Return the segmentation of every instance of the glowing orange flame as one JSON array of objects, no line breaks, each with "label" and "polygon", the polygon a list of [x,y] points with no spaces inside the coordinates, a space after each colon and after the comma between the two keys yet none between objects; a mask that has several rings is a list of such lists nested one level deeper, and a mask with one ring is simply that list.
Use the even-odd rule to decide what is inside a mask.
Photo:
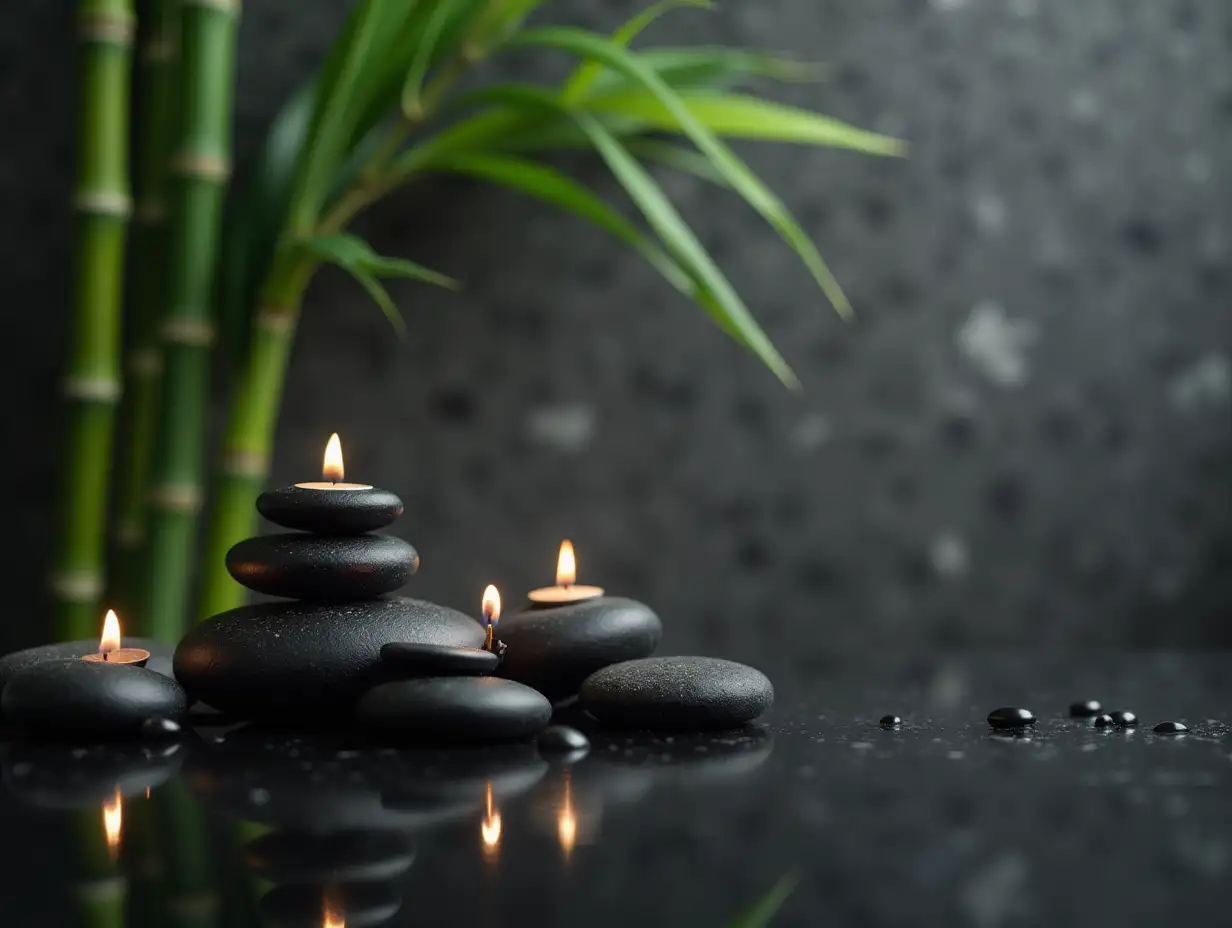
[{"label": "glowing orange flame", "polygon": [[344,478],[344,463],[340,439],[337,433],[332,433],[329,439],[325,450],[322,474],[324,481],[335,482],[341,482]]},{"label": "glowing orange flame", "polygon": [[566,777],[564,783],[564,795],[557,819],[557,829],[558,839],[566,859],[571,855],[577,839],[578,823],[572,795],[571,781],[566,770]]},{"label": "glowing orange flame", "polygon": [[117,786],[114,797],[103,804],[102,809],[104,832],[110,857],[114,860],[118,854],[122,835],[122,807],[123,803],[121,794]]},{"label": "glowing orange flame", "polygon": [[575,553],[571,540],[566,539],[561,542],[556,573],[556,585],[561,586],[571,586],[576,582],[577,571]]},{"label": "glowing orange flame", "polygon": [[502,830],[502,824],[500,814],[494,810],[491,782],[486,786],[485,809],[485,815],[481,825],[481,836],[484,856],[490,858],[495,856],[499,849]]},{"label": "glowing orange flame", "polygon": [[489,584],[484,591],[482,599],[482,614],[486,620],[494,623],[499,619],[501,612],[501,601],[499,592],[494,585]]},{"label": "glowing orange flame", "polygon": [[327,890],[324,898],[323,928],[345,928],[345,917],[339,906],[335,902],[332,891]]},{"label": "glowing orange flame", "polygon": [[117,614],[113,609],[109,609],[106,614],[99,649],[101,653],[108,654],[117,650],[121,647],[121,630]]}]

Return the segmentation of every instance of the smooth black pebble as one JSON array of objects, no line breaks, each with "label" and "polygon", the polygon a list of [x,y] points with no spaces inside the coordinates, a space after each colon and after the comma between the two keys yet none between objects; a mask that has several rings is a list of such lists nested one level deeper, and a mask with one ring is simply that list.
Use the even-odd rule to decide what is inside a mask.
[{"label": "smooth black pebble", "polygon": [[[45,661],[82,657],[98,651],[98,639],[72,641],[33,647],[7,654],[0,658],[0,692],[15,674],[26,668]],[[125,636],[122,640],[123,647],[141,648],[150,652],[151,656],[145,668],[168,677],[173,677],[171,657],[174,649],[163,642],[146,638]]]},{"label": "smooth black pebble", "polygon": [[356,720],[369,731],[409,740],[479,742],[513,740],[528,737],[542,730],[550,721],[552,710],[549,701],[536,690],[513,681],[491,677],[463,677],[459,676],[401,680],[380,684],[363,695],[356,707]]},{"label": "smooth black pebble", "polygon": [[319,834],[304,832],[274,832],[265,834],[248,844],[244,854],[245,862],[252,871],[277,883],[291,883],[339,881],[387,880],[401,875],[412,865],[415,855],[413,847],[404,835],[374,831],[353,830]]},{"label": "smooth black pebble", "polygon": [[227,570],[237,582],[259,593],[316,602],[334,602],[369,598],[392,592],[405,584],[418,568],[419,558],[414,548],[402,539],[384,535],[320,536],[298,532],[253,537],[239,542],[227,552],[226,561]]},{"label": "smooth black pebble", "polygon": [[268,520],[285,528],[337,535],[366,533],[392,524],[403,512],[403,503],[394,493],[376,488],[361,490],[328,490],[290,486],[262,493],[256,500],[256,509]]},{"label": "smooth black pebble", "polygon": [[1115,725],[1114,718],[1110,715],[1105,713],[1099,715],[1094,718],[1093,723],[1097,728],[1107,728]]},{"label": "smooth black pebble", "polygon": [[186,693],[175,681],[152,671],[133,666],[111,666],[101,662],[87,662],[77,658],[38,663],[20,672],[9,681],[0,698],[6,723],[16,726],[29,738],[55,740],[62,737],[106,739],[138,736],[146,720],[153,716],[179,720],[187,711]]},{"label": "smooth black pebble", "polygon": [[405,642],[391,642],[381,646],[381,659],[390,669],[392,677],[417,677],[459,675],[483,676],[492,673],[500,662],[497,655],[481,648],[459,648],[436,645]]},{"label": "smooth black pebble", "polygon": [[764,674],[749,666],[717,658],[684,656],[640,659],[609,666],[588,676],[579,693],[579,706],[604,723],[614,726],[676,731],[733,728],[755,719],[769,709],[773,701],[773,686]]},{"label": "smooth black pebble", "polygon": [[1182,734],[1188,732],[1188,727],[1182,723],[1174,721],[1165,721],[1154,726],[1153,731],[1159,734]]},{"label": "smooth black pebble", "polygon": [[662,635],[662,625],[657,615],[641,602],[618,597],[601,597],[578,603],[556,607],[531,609],[500,619],[497,635],[508,647],[497,674],[533,687],[555,701],[574,695],[589,675],[608,665],[645,657],[652,654]]},{"label": "smooth black pebble", "polygon": [[541,750],[557,752],[570,752],[588,749],[590,745],[589,739],[578,729],[564,725],[551,725],[540,733],[537,739],[537,744]]},{"label": "smooth black pebble", "polygon": [[1119,727],[1138,727],[1139,721],[1135,713],[1125,710],[1120,710],[1110,713],[1113,723]]},{"label": "smooth black pebble", "polygon": [[1072,703],[1069,708],[1069,716],[1076,718],[1087,718],[1097,716],[1101,714],[1103,710],[1102,704],[1096,700],[1088,700]]},{"label": "smooth black pebble", "polygon": [[390,640],[469,648],[479,647],[484,642],[484,629],[468,615],[429,602],[396,597],[334,605],[316,605],[304,603],[265,603],[236,608],[195,625],[181,641],[174,658],[176,677],[193,696],[225,714],[240,718],[292,722],[310,725],[324,717],[337,717],[349,712],[356,700],[375,684],[393,678],[381,658],[381,647]]},{"label": "smooth black pebble", "polygon": [[1029,709],[1015,707],[1002,707],[992,711],[987,718],[988,724],[997,729],[1007,729],[1019,728],[1036,724],[1036,717]]},{"label": "smooth black pebble", "polygon": [[164,717],[152,717],[147,719],[141,724],[140,731],[141,737],[151,740],[168,740],[178,738],[182,732],[181,724],[171,719]]},{"label": "smooth black pebble", "polygon": [[902,720],[898,715],[884,715],[880,720],[879,723],[882,728],[889,729],[895,728],[901,725]]}]

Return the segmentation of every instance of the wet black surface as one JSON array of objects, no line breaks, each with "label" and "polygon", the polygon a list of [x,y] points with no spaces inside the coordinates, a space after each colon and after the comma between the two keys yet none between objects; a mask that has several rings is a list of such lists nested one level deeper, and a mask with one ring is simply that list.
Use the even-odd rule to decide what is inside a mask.
[{"label": "wet black surface", "polygon": [[[323,900],[355,907],[348,924],[426,925],[719,926],[790,871],[800,880],[775,924],[784,926],[937,924],[949,926],[1218,924],[1232,899],[1232,656],[1101,656],[1064,658],[1020,656],[888,660],[776,682],[780,698],[761,726],[718,735],[658,737],[588,730],[593,748],[577,762],[522,744],[489,749],[404,750],[370,747],[349,733],[307,736],[254,728],[219,730],[156,751],[4,746],[0,825],[7,849],[0,879],[6,926],[73,924],[71,886],[80,883],[82,836],[101,832],[101,802],[119,785],[125,795],[123,848],[133,925],[161,925],[150,888],[160,886],[172,902],[216,900],[215,918],[180,925],[257,926],[258,910],[292,924],[321,925]],[[1067,713],[1076,697],[1136,707],[1142,727],[1100,729]],[[1023,733],[994,734],[985,719],[990,709],[1004,704],[1032,706],[1039,722]],[[1150,728],[1164,719],[1187,723],[1188,734],[1157,737]],[[893,731],[878,725],[886,706],[898,707],[905,721]],[[322,881],[330,854],[338,855],[338,886]],[[190,826],[200,816],[210,851],[192,864],[203,848]]]}]

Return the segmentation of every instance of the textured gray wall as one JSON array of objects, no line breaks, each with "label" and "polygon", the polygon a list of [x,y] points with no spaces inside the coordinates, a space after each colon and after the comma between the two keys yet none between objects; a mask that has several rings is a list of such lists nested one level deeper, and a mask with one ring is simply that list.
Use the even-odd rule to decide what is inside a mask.
[{"label": "textured gray wall", "polygon": [[[330,272],[314,284],[298,342],[278,441],[277,480],[310,477],[329,430],[343,433],[352,475],[398,490],[408,505],[402,532],[424,555],[416,593],[471,608],[489,579],[515,593],[549,579],[559,537],[577,542],[585,579],[652,602],[665,616],[668,648],[720,652],[780,666],[868,646],[1075,644],[1229,646],[1232,581],[1232,327],[1228,316],[1232,141],[1232,6],[1222,0],[756,0],[728,0],[717,13],[675,12],[648,36],[659,43],[724,42],[785,49],[833,65],[829,84],[771,89],[779,97],[910,139],[912,158],[893,162],[777,145],[741,149],[801,217],[853,298],[860,320],[848,328],[835,319],[794,257],[738,202],[686,177],[664,181],[806,383],[805,397],[791,396],[630,255],[593,230],[518,197],[455,182],[410,189],[362,224],[382,251],[407,255],[466,279],[461,295],[396,287],[413,335],[400,345],[359,289]],[[10,531],[25,542],[5,560],[9,600],[27,627],[37,626],[58,438],[56,390],[65,319],[72,92],[68,4],[10,2],[0,9],[0,189],[10,333],[2,374],[9,396],[7,444],[27,449],[9,472],[29,490],[9,503]],[[242,36],[239,138],[242,162],[281,99],[316,61],[342,14],[342,3],[248,3]],[[548,5],[548,17],[610,29],[637,4],[575,0]],[[599,167],[582,158],[564,164],[613,198],[617,191]],[[522,75],[558,73],[556,63],[522,59],[503,66]]]}]

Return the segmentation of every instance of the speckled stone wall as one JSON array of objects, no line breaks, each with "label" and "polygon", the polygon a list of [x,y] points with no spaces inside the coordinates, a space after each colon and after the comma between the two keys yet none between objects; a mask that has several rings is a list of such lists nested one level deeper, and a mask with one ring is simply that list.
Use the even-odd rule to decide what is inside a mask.
[{"label": "speckled stone wall", "polygon": [[[883,646],[1232,645],[1232,330],[1228,265],[1232,195],[1232,6],[1221,0],[756,0],[728,0],[717,13],[673,12],[648,37],[661,43],[722,42],[779,48],[831,63],[828,83],[773,88],[775,94],[911,140],[906,162],[773,145],[740,149],[798,213],[852,296],[860,319],[846,327],[828,309],[795,258],[738,202],[686,177],[663,180],[805,382],[806,394],[793,397],[638,261],[596,231],[515,196],[456,182],[410,189],[363,223],[376,245],[464,278],[460,295],[396,286],[412,335],[401,345],[358,287],[330,272],[314,284],[294,357],[275,469],[280,482],[312,475],[328,432],[342,432],[352,474],[401,492],[409,511],[400,530],[424,555],[416,593],[471,608],[488,580],[514,593],[549,579],[559,537],[577,542],[584,579],[651,601],[666,617],[666,648],[728,654],[773,667]],[[36,637],[58,442],[56,385],[64,338],[72,100],[69,5],[13,1],[0,8],[0,189],[9,332],[4,364],[7,446],[24,450],[8,471],[26,490],[6,506],[11,543],[4,570],[11,636]],[[239,139],[242,164],[277,104],[315,62],[341,16],[341,3],[249,3],[242,34]],[[609,29],[636,5],[576,0],[549,5],[549,16]],[[500,66],[523,77],[556,75],[561,63],[521,56]],[[618,192],[598,165],[578,158],[563,163],[611,198]]]}]

